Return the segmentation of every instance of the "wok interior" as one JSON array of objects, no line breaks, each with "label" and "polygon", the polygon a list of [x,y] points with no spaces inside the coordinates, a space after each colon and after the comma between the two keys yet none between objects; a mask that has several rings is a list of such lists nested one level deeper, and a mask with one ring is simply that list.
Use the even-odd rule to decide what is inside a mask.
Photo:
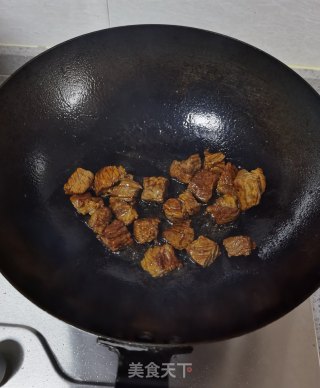
[{"label": "wok interior", "polygon": [[[259,327],[282,315],[307,297],[319,285],[319,227],[316,221],[319,211],[319,126],[320,122],[319,97],[298,77],[278,62],[255,49],[225,37],[198,30],[173,27],[137,26],[89,34],[50,50],[19,71],[0,91],[1,166],[0,171],[4,185],[0,188],[2,221],[0,270],[24,294],[50,313],[79,327],[105,336],[128,340],[146,339],[150,342],[191,342],[227,338]],[[203,232],[218,242],[231,234],[247,234],[256,241],[258,248],[250,257],[228,259],[224,252],[209,269],[199,268],[182,255],[184,269],[159,279],[151,279],[138,265],[144,251],[136,249],[113,254],[105,250],[75,213],[63,192],[63,185],[72,171],[79,166],[95,171],[107,164],[122,164],[134,176],[168,175],[168,167],[173,159],[181,159],[205,149],[224,152],[233,163],[251,169],[261,166],[265,171],[268,187],[260,205],[244,213],[235,225],[209,228],[201,220],[197,223],[196,234]],[[160,210],[152,206],[145,210],[149,215]]]}]

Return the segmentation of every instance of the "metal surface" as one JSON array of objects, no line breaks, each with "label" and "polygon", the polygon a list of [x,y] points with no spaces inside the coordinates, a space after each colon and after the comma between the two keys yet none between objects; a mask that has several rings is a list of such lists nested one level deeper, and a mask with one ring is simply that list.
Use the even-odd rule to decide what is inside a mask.
[{"label": "metal surface", "polygon": [[[31,369],[24,368],[29,381],[33,381],[33,372],[43,380],[47,375],[51,376],[56,375],[59,369],[59,379],[63,379],[62,375],[67,376],[71,379],[88,382],[111,382],[115,380],[117,367],[117,355],[110,351],[106,347],[97,345],[97,337],[66,324],[44,312],[24,297],[16,290],[0,274],[0,324],[1,340],[12,339],[23,345],[24,358],[31,357]],[[53,368],[52,363],[48,358],[48,354],[53,354],[57,362],[57,371]],[[6,328],[3,324],[10,325]],[[17,325],[22,327],[15,329]]]},{"label": "metal surface", "polygon": [[287,388],[315,388],[320,386],[320,374],[319,361],[310,305],[309,300],[284,317],[262,329],[234,339],[213,344],[202,345],[195,348],[191,359],[181,355],[180,360],[193,362],[193,372],[189,382],[181,381],[174,387],[185,388],[257,388],[272,388],[276,387]]},{"label": "metal surface", "polygon": [[[44,312],[21,295],[0,275],[0,309],[1,313],[0,334],[0,350],[8,355],[11,348],[11,372],[4,388],[63,388],[98,387],[97,381],[104,386],[113,386],[116,377],[117,363],[116,355],[105,347],[97,344],[96,337],[64,323]],[[228,388],[254,388],[258,387],[263,388],[277,387],[286,388],[318,388],[320,380],[319,362],[310,304],[308,300],[292,312],[276,322],[260,330],[238,338],[217,343],[200,345],[196,346],[193,353],[172,358],[171,362],[191,362],[193,371],[184,378],[170,379],[170,388],[207,388],[211,387]]]},{"label": "metal surface", "polygon": [[[4,386],[9,388],[21,388],[19,387],[32,388],[45,387],[52,388],[57,387],[61,388],[74,387],[98,387],[99,385],[95,383],[84,383],[80,380],[78,381],[71,379],[56,365],[49,348],[43,342],[41,336],[30,327],[16,326],[4,326],[0,325],[0,339],[4,341],[0,345],[4,344],[8,346],[19,346],[21,349],[21,354],[12,361],[13,371],[6,377]],[[94,373],[94,364],[92,364],[92,373]]]}]

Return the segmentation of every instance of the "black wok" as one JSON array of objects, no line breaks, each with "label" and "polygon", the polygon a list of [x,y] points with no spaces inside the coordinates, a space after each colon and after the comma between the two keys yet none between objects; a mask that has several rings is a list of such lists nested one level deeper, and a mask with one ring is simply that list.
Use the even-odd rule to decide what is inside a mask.
[{"label": "black wok", "polygon": [[[1,178],[0,199],[1,228],[0,243],[0,271],[20,292],[49,313],[75,326],[102,336],[119,340],[166,344],[218,340],[233,337],[258,328],[282,316],[309,296],[320,284],[320,97],[299,76],[274,58],[248,45],[221,35],[191,28],[152,25],[118,28],[100,31],[71,40],[45,52],[15,73],[0,90],[0,174]],[[139,176],[166,175],[170,162],[206,148],[222,151],[236,164],[250,169],[261,166],[266,174],[268,187],[260,206],[248,210],[233,227],[212,228],[209,235],[220,243],[225,236],[239,233],[251,235],[259,248],[249,257],[228,259],[225,253],[208,269],[199,268],[182,255],[185,268],[160,279],[153,279],[139,267],[139,254],[126,251],[119,255],[107,252],[73,210],[63,191],[63,185],[72,171],[79,166],[95,171],[107,164],[123,164],[129,172]]]}]

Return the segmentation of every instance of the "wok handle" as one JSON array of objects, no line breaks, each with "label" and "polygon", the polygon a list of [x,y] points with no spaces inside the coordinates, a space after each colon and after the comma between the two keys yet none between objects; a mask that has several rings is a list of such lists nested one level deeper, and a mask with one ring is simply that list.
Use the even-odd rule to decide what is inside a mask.
[{"label": "wok handle", "polygon": [[189,346],[168,346],[164,347],[156,346],[155,347],[151,346],[131,347],[120,347],[107,341],[100,341],[99,342],[104,345],[109,347],[110,350],[116,351],[119,357],[117,377],[115,388],[150,388],[154,387],[165,388],[169,388],[169,375],[165,369],[168,368],[172,355],[191,353],[193,349]]}]

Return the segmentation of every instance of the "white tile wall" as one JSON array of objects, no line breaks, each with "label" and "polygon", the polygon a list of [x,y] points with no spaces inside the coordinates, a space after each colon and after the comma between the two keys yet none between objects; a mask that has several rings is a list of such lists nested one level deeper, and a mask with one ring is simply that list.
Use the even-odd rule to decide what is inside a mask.
[{"label": "white tile wall", "polygon": [[14,45],[51,46],[76,36],[89,32],[109,27],[106,0],[0,0],[0,44]]},{"label": "white tile wall", "polygon": [[286,63],[303,66],[320,67],[320,0],[315,0],[108,0],[110,21],[111,27],[130,24],[151,23],[179,24],[197,27],[215,31],[246,41],[270,53]]},{"label": "white tile wall", "polygon": [[187,25],[215,31],[229,35],[245,41],[263,49],[288,64],[304,67],[320,68],[320,0],[0,0],[0,44],[27,46],[43,46],[47,47],[81,34],[99,29],[123,25],[145,23],[158,23]]}]

